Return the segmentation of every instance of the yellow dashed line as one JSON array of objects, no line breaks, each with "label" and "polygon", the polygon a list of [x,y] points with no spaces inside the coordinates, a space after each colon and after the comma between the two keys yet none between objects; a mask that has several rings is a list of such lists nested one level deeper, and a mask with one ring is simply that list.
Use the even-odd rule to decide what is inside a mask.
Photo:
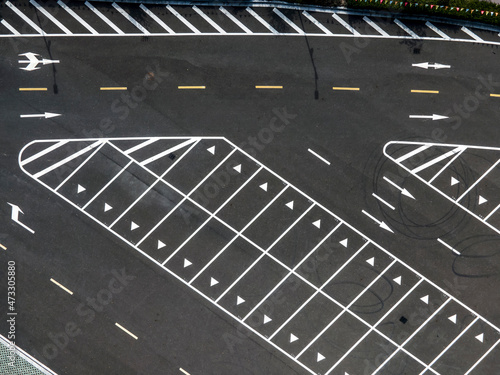
[{"label": "yellow dashed line", "polygon": [[178,86],[178,89],[204,89],[207,87],[205,86]]},{"label": "yellow dashed line", "polygon": [[333,90],[337,90],[350,91],[360,91],[360,88],[350,87],[332,87]]},{"label": "yellow dashed line", "polygon": [[500,94],[490,94],[491,97],[500,97]]},{"label": "yellow dashed line", "polygon": [[283,86],[272,86],[260,85],[256,85],[255,88],[258,89],[283,89]]},{"label": "yellow dashed line", "polygon": [[127,90],[127,87],[100,87],[100,90],[103,91],[115,91],[115,90],[119,91],[123,91]]},{"label": "yellow dashed line", "polygon": [[47,88],[19,88],[19,91],[47,91]]},{"label": "yellow dashed line", "polygon": [[439,91],[435,90],[411,90],[411,93],[426,93],[435,94],[439,94]]}]

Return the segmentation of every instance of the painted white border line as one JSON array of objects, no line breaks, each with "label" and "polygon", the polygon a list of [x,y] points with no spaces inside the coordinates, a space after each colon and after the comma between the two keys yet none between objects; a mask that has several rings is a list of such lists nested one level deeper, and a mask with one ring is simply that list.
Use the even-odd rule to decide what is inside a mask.
[{"label": "painted white border line", "polygon": [[186,375],[190,375],[187,371],[182,368],[179,368],[179,369],[182,373]]},{"label": "painted white border line", "polygon": [[465,196],[480,182],[500,163],[500,159],[499,159],[482,175],[462,194],[456,201],[458,202]]},{"label": "painted white border line", "polygon": [[439,35],[444,39],[447,40],[451,40],[451,39],[448,35],[431,23],[432,22],[427,21],[425,24],[426,26]]},{"label": "painted white border line", "polygon": [[[9,1],[8,0],[4,3],[12,10],[30,26],[35,30],[41,35],[45,35],[45,32],[37,25],[23,13]],[[62,34],[65,35],[67,34]]]},{"label": "painted white border line", "polygon": [[270,30],[272,34],[276,35],[280,35],[280,33],[275,29],[254,11],[252,8],[248,7],[247,6],[246,11],[249,13],[258,21],[265,27],[269,30]]},{"label": "painted white border line", "polygon": [[138,339],[138,337],[122,326],[118,323],[115,323],[116,326],[132,337],[136,340]]},{"label": "painted white border line", "polygon": [[69,7],[64,3],[60,0],[58,0],[57,4],[69,14],[83,26],[93,34],[95,35],[100,34],[93,28],[77,14]]},{"label": "painted white border line", "polygon": [[4,19],[3,18],[0,22],[3,25],[10,31],[14,34],[14,35],[19,36],[22,34],[20,33]]},{"label": "painted white border line", "polygon": [[52,16],[46,9],[41,6],[34,0],[30,0],[30,3],[39,11],[43,14],[49,19],[60,29],[66,34],[71,35],[72,33],[69,29],[65,27],[62,23]]},{"label": "painted white border line", "polygon": [[463,26],[462,26],[461,30],[470,36],[476,41],[480,42],[484,42],[485,41],[469,29],[467,27]]},{"label": "painted white border line", "polygon": [[200,139],[195,137],[184,142],[172,147],[157,154],[152,156],[149,158],[139,163],[142,167],[161,158],[171,153],[188,146],[189,145],[198,141]]},{"label": "painted white border line", "polygon": [[25,165],[52,151],[68,143],[70,141],[60,141],[58,142],[57,142],[53,145],[21,161],[20,160],[20,165],[24,166]]},{"label": "painted white border line", "polygon": [[460,256],[461,254],[460,252],[455,249],[451,246],[449,245],[439,238],[436,240],[446,247],[452,251],[456,254]]},{"label": "painted white border line", "polygon": [[337,13],[333,13],[332,16],[332,17],[355,36],[361,36],[361,34],[356,30],[340,17]]},{"label": "painted white border line", "polygon": [[315,156],[328,165],[331,165],[331,163],[326,159],[321,156],[314,151],[312,149],[308,148],[308,151]]},{"label": "painted white border line", "polygon": [[273,12],[276,14],[286,23],[296,31],[297,31],[298,34],[305,35],[305,31],[303,30],[293,22],[278,9],[274,7]]},{"label": "painted white border line", "polygon": [[[333,33],[306,11],[304,10],[302,13],[305,17],[309,19],[312,23],[324,32],[325,34],[330,36],[334,34]],[[306,35],[308,35],[307,32]]]},{"label": "painted white border line", "polygon": [[[119,34],[117,35],[126,35],[121,29],[112,22],[103,14],[91,4],[87,1],[85,1],[85,5],[100,18],[114,30]],[[102,34],[97,34],[100,35],[104,35]],[[116,35],[114,34],[109,34],[112,35]]]},{"label": "painted white border line", "polygon": [[394,23],[395,23],[408,34],[413,38],[416,39],[423,39],[419,36],[408,27],[404,24],[398,19],[394,19]]},{"label": "painted white border line", "polygon": [[489,350],[477,361],[476,362],[464,375],[467,375],[475,369],[483,359],[487,357],[492,350],[499,344],[500,344],[500,339],[498,340],[497,340],[495,344],[491,346]]},{"label": "painted white border line", "polygon": [[220,6],[219,10],[225,15],[239,27],[246,33],[248,34],[252,34],[253,32],[248,28],[233,15],[222,6]]},{"label": "painted white border line", "polygon": [[52,278],[51,277],[50,281],[65,291],[71,295],[73,295],[73,292],[58,282]]},{"label": "painted white border line", "polygon": [[195,5],[193,5],[192,8],[195,12],[199,15],[208,23],[218,31],[222,34],[226,34],[226,31],[216,23],[207,15],[200,9]]},{"label": "painted white border line", "polygon": [[119,13],[131,23],[145,35],[149,35],[151,33],[146,29],[136,20],[128,13],[115,2],[113,2],[112,5]]},{"label": "painted white border line", "polygon": [[188,21],[174,9],[171,5],[167,5],[166,8],[176,17],[185,25],[196,34],[202,34],[197,28]]},{"label": "painted white border line", "polygon": [[155,21],[165,30],[170,34],[175,34],[175,32],[167,25],[157,16],[147,8],[144,4],[140,4],[140,9],[141,9]]},{"label": "painted white border line", "polygon": [[370,17],[364,16],[363,19],[365,22],[378,32],[383,36],[391,38],[390,37],[390,35],[378,25],[369,18]]}]

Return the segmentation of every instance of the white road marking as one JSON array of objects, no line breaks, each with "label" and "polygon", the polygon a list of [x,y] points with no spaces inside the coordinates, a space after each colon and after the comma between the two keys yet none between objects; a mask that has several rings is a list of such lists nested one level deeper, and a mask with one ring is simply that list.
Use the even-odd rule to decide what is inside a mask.
[{"label": "white road marking", "polygon": [[398,19],[394,19],[394,22],[402,29],[413,38],[417,39],[421,39],[421,37],[414,32],[408,27],[404,24]]},{"label": "white road marking", "polygon": [[446,119],[450,118],[448,116],[444,116],[435,114],[431,115],[409,115],[409,118],[412,119],[432,119],[433,121],[437,120]]},{"label": "white road marking", "polygon": [[467,27],[463,26],[461,29],[461,30],[470,36],[475,40],[479,42],[483,42],[485,41],[469,29]]},{"label": "white road marking", "polygon": [[93,28],[77,14],[69,7],[64,3],[60,0],[57,1],[58,5],[74,18],[76,20],[90,32],[95,35],[99,33]]},{"label": "white road marking", "polygon": [[24,114],[20,115],[20,118],[46,118],[44,119],[51,118],[61,116],[61,114],[46,112],[42,113],[44,114]]},{"label": "white road marking", "polygon": [[446,247],[452,251],[456,254],[460,256],[461,254],[460,252],[455,249],[451,246],[449,245],[439,238],[436,240]]},{"label": "white road marking", "polygon": [[434,70],[443,69],[450,69],[451,67],[450,65],[446,65],[437,63],[431,64],[429,62],[425,62],[423,63],[416,63],[412,64],[413,67],[417,67],[425,69],[432,68],[436,69]]},{"label": "white road marking", "polygon": [[385,176],[383,176],[383,179],[397,189],[401,191],[401,194],[413,199],[415,199],[415,197],[405,188],[403,188],[398,185],[391,180]]},{"label": "white road marking", "polygon": [[328,165],[332,164],[326,159],[321,156],[314,151],[312,149],[308,148],[308,151],[315,156]]},{"label": "white road marking", "polygon": [[430,167],[435,164],[440,162],[458,153],[464,152],[463,151],[467,148],[463,147],[458,147],[454,149],[431,160],[415,168],[411,171],[412,173],[416,174]]},{"label": "white road marking", "polygon": [[67,35],[71,35],[73,33],[67,28],[51,14],[44,8],[38,4],[35,0],[30,0],[30,2],[37,10],[43,14],[49,19]]},{"label": "white road marking", "polygon": [[362,210],[362,213],[369,217],[371,219],[376,223],[382,228],[392,233],[394,233],[387,224],[383,221],[379,220],[364,210]]},{"label": "white road marking", "polygon": [[31,162],[48,153],[68,143],[68,141],[59,141],[53,145],[23,160],[20,160],[20,165],[23,166]]},{"label": "white road marking", "polygon": [[182,373],[186,375],[190,375],[188,372],[181,368],[178,369],[182,372]]},{"label": "white road marking", "polygon": [[480,181],[484,178],[500,163],[500,159],[499,159],[482,175],[462,194],[457,200],[457,202],[458,202],[472,190]]},{"label": "white road marking", "polygon": [[9,1],[7,0],[5,3],[9,8],[15,12],[18,16],[22,18],[24,22],[25,22],[40,34],[45,36],[45,32],[36,24],[29,18],[16,7]]},{"label": "white road marking", "polygon": [[498,345],[500,344],[500,339],[498,340],[497,340],[495,344],[490,347],[488,351],[471,366],[471,368],[463,375],[467,375],[471,373],[484,358],[488,356],[493,349]]},{"label": "white road marking", "polygon": [[280,33],[275,29],[261,17],[251,8],[247,6],[246,11],[249,13],[258,21],[265,27],[269,30],[275,35],[279,35]]},{"label": "white road marking", "polygon": [[191,30],[196,34],[201,34],[201,32],[194,26],[181,15],[172,7],[172,6],[168,5],[165,7],[176,17]]},{"label": "white road marking", "polygon": [[359,36],[361,36],[361,34],[351,26],[338,15],[339,14],[334,13],[333,12],[332,17],[349,31],[354,35]]},{"label": "white road marking", "polygon": [[436,178],[446,169],[466,150],[466,148],[464,146],[463,148],[460,152],[456,153],[454,157],[437,173],[429,180],[429,184],[431,184],[434,180]]},{"label": "white road marking", "polygon": [[321,30],[327,35],[333,35],[333,33],[318,21],[311,15],[306,11],[303,11],[302,14],[307,18],[316,26]]},{"label": "white road marking", "polygon": [[451,40],[451,38],[441,30],[431,23],[432,22],[427,21],[425,25],[431,29],[433,31],[439,35],[444,39],[449,40]]},{"label": "white road marking", "polygon": [[174,152],[187,146],[199,140],[199,138],[191,138],[191,139],[172,147],[171,148],[161,152],[139,163],[142,166],[144,166]]},{"label": "white road marking", "polygon": [[374,197],[381,202],[393,210],[395,210],[395,207],[390,204],[374,193],[372,193],[373,198]]},{"label": "white road marking", "polygon": [[73,292],[58,282],[52,278],[51,277],[50,281],[61,288],[62,289],[71,295],[73,295]]},{"label": "white road marking", "polygon": [[132,337],[136,340],[139,338],[128,330],[126,329],[118,323],[115,323],[116,326]]},{"label": "white road marking", "polygon": [[147,8],[144,4],[140,4],[140,9],[141,9],[155,21],[165,30],[170,34],[175,34],[175,32],[167,25],[157,16]]},{"label": "white road marking", "polygon": [[[87,1],[85,1],[85,5],[95,14],[102,20],[112,28],[117,34],[121,35],[125,35],[125,33],[117,26],[112,22],[103,14],[90,3]],[[102,35],[104,34],[100,34],[98,35]]]},{"label": "white road marking", "polygon": [[12,26],[4,19],[3,18],[0,22],[2,24],[11,32],[15,35],[20,36],[21,34]]},{"label": "white road marking", "polygon": [[484,219],[484,221],[488,220],[500,207],[500,204],[498,204]]},{"label": "white road marking", "polygon": [[151,138],[134,146],[124,151],[123,151],[126,155],[130,155],[130,154],[143,148],[157,141],[158,141],[159,138]]},{"label": "white road marking", "polygon": [[144,27],[128,13],[115,2],[113,2],[112,5],[119,13],[131,23],[144,34],[146,35],[150,35],[150,32]]},{"label": "white road marking", "polygon": [[305,34],[304,30],[303,30],[293,22],[278,9],[277,8],[273,8],[273,12],[278,15],[281,19],[291,27],[298,33],[302,35],[306,35]]},{"label": "white road marking", "polygon": [[207,15],[200,9],[195,5],[192,6],[192,7],[194,11],[198,14],[208,23],[213,27],[220,33],[222,34],[226,34],[226,31],[215,22]]},{"label": "white road marking", "polygon": [[223,7],[222,6],[218,9],[225,15],[238,26],[246,33],[248,34],[252,34],[252,31],[248,28],[242,23],[233,15]]},{"label": "white road marking", "polygon": [[378,32],[383,36],[388,37],[390,37],[390,35],[378,25],[369,18],[366,16],[364,16],[363,19],[365,22]]},{"label": "white road marking", "polygon": [[432,147],[431,146],[430,144],[426,144],[422,146],[402,156],[397,159],[396,160],[397,163],[400,163],[421,152],[428,148]]}]

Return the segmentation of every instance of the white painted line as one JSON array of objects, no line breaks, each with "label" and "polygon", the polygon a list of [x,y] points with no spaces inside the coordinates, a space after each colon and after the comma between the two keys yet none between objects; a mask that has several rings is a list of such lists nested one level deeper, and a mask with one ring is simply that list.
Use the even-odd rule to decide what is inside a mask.
[{"label": "white painted line", "polygon": [[0,248],[4,249],[2,250],[7,250],[7,247],[3,246],[5,245],[0,244]]},{"label": "white painted line", "polygon": [[43,14],[49,19],[66,34],[68,35],[72,35],[73,33],[67,28],[51,14],[34,0],[30,0],[30,3],[39,11]]},{"label": "white painted line", "polygon": [[305,32],[287,17],[279,10],[276,8],[274,8],[273,11],[276,14],[285,22],[291,27],[298,33],[302,35],[305,35]]},{"label": "white painted line", "polygon": [[361,34],[345,21],[338,15],[338,14],[334,13],[332,15],[333,18],[349,31],[354,35],[358,36],[362,35]]},{"label": "white painted line", "polygon": [[20,36],[21,34],[12,26],[4,19],[3,18],[0,22],[2,24],[11,32],[15,35]]},{"label": "white painted line", "polygon": [[500,339],[498,340],[497,340],[495,344],[491,346],[489,350],[477,361],[472,365],[472,367],[463,375],[467,375],[470,374],[485,357],[489,355],[489,354],[496,346],[500,344]]},{"label": "white painted line", "polygon": [[159,140],[157,139],[159,138],[151,138],[134,146],[122,152],[126,155],[129,155],[134,152],[143,148]]},{"label": "white painted line", "polygon": [[261,17],[252,9],[249,7],[247,7],[246,10],[249,13],[258,21],[265,27],[269,30],[275,35],[279,35],[280,33],[275,29]]},{"label": "white painted line", "polygon": [[443,160],[444,160],[458,153],[464,152],[463,151],[467,148],[463,147],[458,147],[427,162],[415,168],[411,171],[412,173],[416,174]]},{"label": "white painted line", "polygon": [[94,152],[93,152],[76,168],[55,188],[55,192],[56,191],[61,187],[72,177],[92,158],[96,153],[100,151],[102,147],[107,143],[103,142],[99,147],[98,146]]},{"label": "white painted line", "polygon": [[124,328],[124,327],[117,323],[115,323],[116,326],[132,337],[136,340],[138,339],[138,337],[130,332],[130,331]]},{"label": "white painted line", "polygon": [[388,37],[390,37],[390,35],[378,25],[369,18],[366,16],[364,16],[363,19],[365,22],[378,32],[383,36]]},{"label": "white painted line", "polygon": [[165,30],[170,34],[175,34],[175,32],[167,25],[157,16],[152,12],[145,6],[142,4],[139,5],[140,9],[141,9],[155,21]]},{"label": "white painted line", "polygon": [[432,22],[427,21],[425,25],[431,29],[433,31],[439,35],[444,39],[449,40],[451,40],[451,38],[441,30],[431,23]]},{"label": "white painted line", "polygon": [[102,142],[103,141],[97,141],[92,144],[75,153],[56,163],[33,175],[34,178],[37,179],[42,176],[51,171],[59,167],[80,156],[93,149],[94,148],[99,146]]},{"label": "white painted line", "polygon": [[142,166],[144,166],[174,152],[187,146],[199,140],[199,138],[192,138],[171,148],[161,152],[139,163]]},{"label": "white painted line", "polygon": [[500,207],[500,204],[498,204],[484,219],[484,221],[488,220]]},{"label": "white painted line", "polygon": [[91,4],[87,1],[85,1],[85,5],[100,18],[114,30],[117,34],[121,35],[125,35],[125,33],[117,26],[113,23],[103,14]]},{"label": "white painted line", "polygon": [[131,23],[144,34],[146,35],[150,35],[150,32],[136,20],[128,13],[115,2],[113,2],[112,5],[119,13]]},{"label": "white painted line", "polygon": [[316,26],[320,29],[326,34],[331,36],[333,33],[318,21],[311,15],[306,11],[303,11],[302,14],[307,18]]},{"label": "white painted line", "polygon": [[168,5],[165,7],[176,17],[191,30],[196,34],[201,34],[201,32],[194,26],[181,15],[172,7],[172,6]]},{"label": "white painted line", "polygon": [[246,33],[248,34],[252,34],[252,31],[248,28],[242,23],[233,15],[223,7],[222,6],[218,9],[225,15],[238,26]]},{"label": "white painted line", "polygon": [[394,22],[402,29],[413,38],[417,39],[421,39],[421,37],[414,32],[408,27],[404,24],[398,19],[394,19]]},{"label": "white painted line", "polygon": [[226,31],[216,23],[207,15],[200,9],[195,5],[192,6],[192,7],[194,11],[200,15],[203,19],[213,27],[220,33],[222,34],[226,34]]},{"label": "white painted line", "polygon": [[318,154],[314,151],[312,149],[308,148],[308,151],[315,156],[328,165],[332,164],[327,160]]},{"label": "white painted line", "polygon": [[395,210],[395,207],[390,204],[374,193],[372,193],[373,198],[374,197],[381,202],[393,210]]},{"label": "white painted line", "polygon": [[186,375],[190,375],[188,372],[181,368],[178,369],[182,372],[182,373]]},{"label": "white painted line", "polygon": [[18,16],[22,18],[24,22],[25,22],[40,34],[45,36],[45,32],[36,24],[29,18],[17,8],[9,1],[7,0],[5,3],[9,8],[15,12]]},{"label": "white painted line", "polygon": [[426,144],[422,146],[402,156],[397,159],[396,160],[397,163],[400,163],[421,152],[428,148],[432,147],[431,146],[430,144]]},{"label": "white painted line", "polygon": [[51,278],[50,281],[61,288],[62,289],[71,295],[73,295],[73,292],[55,280]]},{"label": "white painted line", "polygon": [[465,145],[463,148],[463,149],[454,156],[440,171],[429,180],[429,184],[431,184],[434,180],[436,178],[453,163],[466,149]]},{"label": "white painted line", "polygon": [[432,365],[438,361],[441,356],[445,354],[449,348],[455,344],[471,327],[473,325],[478,321],[479,317],[476,317],[456,338],[436,357],[433,361],[426,366],[426,368],[418,375],[421,375],[427,371]]},{"label": "white painted line", "polygon": [[460,256],[461,254],[461,253],[449,245],[439,238],[436,240],[446,247],[452,251],[456,254]]},{"label": "white painted line", "polygon": [[470,36],[475,40],[479,42],[483,42],[485,41],[469,29],[467,27],[463,26],[461,29],[461,30]]},{"label": "white painted line", "polygon": [[500,163],[500,159],[499,159],[481,176],[457,199],[457,203],[458,202],[472,190],[481,180],[485,177]]},{"label": "white painted line", "polygon": [[69,141],[65,140],[64,141],[60,141],[49,147],[21,161],[20,160],[20,165],[23,166],[31,162],[48,153],[68,143],[68,142]]},{"label": "white painted line", "polygon": [[107,188],[133,163],[133,161],[129,161],[130,162],[124,167],[99,190],[85,205],[81,208],[83,211]]},{"label": "white painted line", "polygon": [[76,20],[89,31],[93,34],[96,35],[99,33],[93,28],[77,14],[69,7],[64,3],[60,0],[57,1],[58,5],[74,18]]}]

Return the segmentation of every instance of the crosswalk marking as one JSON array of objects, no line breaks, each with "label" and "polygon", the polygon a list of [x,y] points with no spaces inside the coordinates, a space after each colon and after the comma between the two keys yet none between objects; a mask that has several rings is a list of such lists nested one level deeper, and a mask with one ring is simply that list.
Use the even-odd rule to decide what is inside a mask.
[{"label": "crosswalk marking", "polygon": [[93,28],[77,14],[69,7],[64,3],[60,0],[57,1],[58,5],[74,18],[76,20],[89,31],[93,34],[96,35],[99,33]]},{"label": "crosswalk marking", "polygon": [[142,3],[139,7],[148,15],[154,20],[165,30],[169,33],[171,34],[175,34],[175,32],[167,25],[157,16],[152,12],[145,6]]},{"label": "crosswalk marking", "polygon": [[443,38],[447,40],[450,40],[451,38],[441,30],[431,23],[432,22],[427,21],[425,25],[428,27]]},{"label": "crosswalk marking", "polygon": [[229,12],[223,7],[222,6],[218,9],[225,15],[238,26],[244,31],[248,34],[252,34],[252,31],[248,28],[242,23],[233,15]]},{"label": "crosswalk marking", "polygon": [[279,32],[275,29],[261,17],[252,9],[249,7],[247,7],[246,10],[249,13],[258,21],[265,27],[273,33],[273,34],[278,35],[279,35]]},{"label": "crosswalk marking", "polygon": [[103,14],[91,4],[87,1],[85,1],[85,5],[95,14],[102,20],[112,28],[117,33],[121,35],[125,34],[120,28],[113,23]]},{"label": "crosswalk marking", "polygon": [[46,33],[37,25],[23,13],[18,9],[9,1],[7,0],[5,3],[9,8],[15,12],[18,16],[22,18],[24,22],[25,22],[40,34],[44,35]]},{"label": "crosswalk marking", "polygon": [[363,19],[365,22],[378,32],[383,36],[390,37],[390,35],[378,25],[369,18],[366,16],[364,16]]},{"label": "crosswalk marking", "polygon": [[360,36],[361,34],[346,22],[336,13],[333,13],[332,16],[333,18],[348,30],[349,30],[353,35]]},{"label": "crosswalk marking", "polygon": [[416,39],[421,39],[421,37],[419,36],[408,27],[404,24],[398,19],[394,19],[394,23],[395,23],[408,34],[412,37]]},{"label": "crosswalk marking", "polygon": [[307,18],[316,26],[320,29],[326,34],[329,35],[333,35],[333,33],[319,22],[311,15],[306,11],[303,11],[302,14]]},{"label": "crosswalk marking", "polygon": [[49,13],[46,9],[42,7],[34,0],[30,0],[30,2],[34,7],[48,18],[66,34],[69,35],[74,34],[68,29],[60,22]]},{"label": "crosswalk marking", "polygon": [[115,9],[139,30],[146,35],[150,34],[148,30],[146,29],[138,22],[133,18],[122,8],[115,2],[113,2],[112,5]]},{"label": "crosswalk marking", "polygon": [[4,19],[3,18],[0,22],[2,24],[10,31],[15,35],[22,35],[13,27]]},{"label": "crosswalk marking", "polygon": [[226,31],[223,29],[208,16],[201,10],[195,5],[192,6],[193,10],[198,14],[213,27],[222,34],[226,34]]},{"label": "crosswalk marking", "polygon": [[168,5],[165,7],[176,17],[183,23],[191,30],[196,34],[201,34],[201,32],[193,25],[188,21],[173,8],[172,6]]},{"label": "crosswalk marking", "polygon": [[274,8],[273,11],[276,14],[285,22],[291,27],[298,33],[303,35],[305,34],[304,30],[303,30],[294,23],[279,10],[280,9]]}]

